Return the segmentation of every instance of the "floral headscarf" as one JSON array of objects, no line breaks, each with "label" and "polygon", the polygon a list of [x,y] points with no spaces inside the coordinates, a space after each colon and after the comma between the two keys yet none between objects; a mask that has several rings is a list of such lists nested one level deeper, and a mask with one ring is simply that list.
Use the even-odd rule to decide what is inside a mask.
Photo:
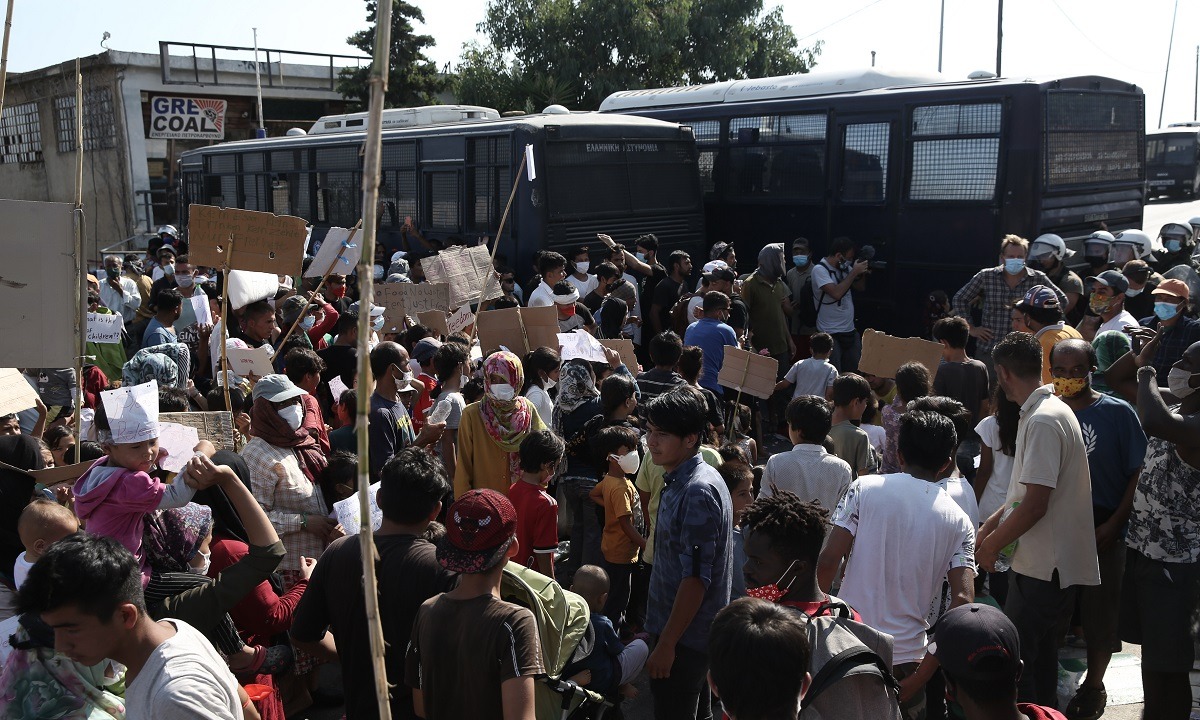
[{"label": "floral headscarf", "polygon": [[523,368],[517,356],[507,351],[499,351],[489,355],[484,364],[485,397],[481,402],[481,412],[487,432],[496,444],[507,452],[515,453],[531,427],[534,410],[532,404],[525,397],[517,395],[511,400],[505,401],[497,399],[493,394],[491,375],[505,377],[516,393],[523,387]]},{"label": "floral headscarf", "polygon": [[196,555],[202,542],[212,529],[213,521],[212,507],[195,503],[189,503],[183,507],[156,511],[145,516],[143,541],[147,559],[155,572],[185,572],[191,559]]},{"label": "floral headscarf", "polygon": [[137,352],[122,368],[122,381],[125,386],[144,384],[152,379],[157,380],[160,387],[186,388],[187,382],[190,375],[190,353],[187,345],[180,343],[169,343],[145,348]]},{"label": "floral headscarf", "polygon": [[586,402],[599,396],[591,369],[583,362],[570,361],[562,364],[559,381],[557,386],[559,390],[555,407],[552,425],[555,432],[562,434],[563,419]]}]

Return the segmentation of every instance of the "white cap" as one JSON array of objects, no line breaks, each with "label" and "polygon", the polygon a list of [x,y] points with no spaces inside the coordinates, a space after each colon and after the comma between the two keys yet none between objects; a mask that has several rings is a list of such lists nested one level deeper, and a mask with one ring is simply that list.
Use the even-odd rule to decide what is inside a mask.
[{"label": "white cap", "polygon": [[704,264],[702,271],[704,274],[708,274],[717,269],[729,269],[728,264],[722,260],[714,260]]},{"label": "white cap", "polygon": [[159,434],[158,384],[154,379],[145,384],[120,388],[102,392],[101,396],[110,429],[111,441],[118,444],[138,443],[156,438]]},{"label": "white cap", "polygon": [[[369,313],[370,317],[379,317],[384,315],[385,307],[371,303]],[[360,311],[360,302],[356,302],[351,305],[350,310],[356,313]]]}]

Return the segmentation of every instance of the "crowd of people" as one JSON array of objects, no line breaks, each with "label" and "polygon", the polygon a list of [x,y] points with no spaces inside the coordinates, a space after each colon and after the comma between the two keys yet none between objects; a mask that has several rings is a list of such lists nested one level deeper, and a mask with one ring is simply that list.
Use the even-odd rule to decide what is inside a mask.
[{"label": "crowd of people", "polygon": [[[483,346],[468,331],[444,335],[407,317],[399,328],[358,291],[355,275],[279,279],[277,292],[233,308],[221,328],[221,273],[189,264],[186,244],[168,227],[145,256],[104,257],[104,282],[89,275],[89,308],[123,317],[124,343],[98,344],[79,378],[73,370],[25,369],[40,397],[35,408],[0,420],[0,718],[289,717],[315,704],[343,703],[347,719],[378,717],[376,670],[386,668],[392,717],[540,719],[547,692],[585,697],[581,707],[650,705],[659,720],[812,718],[1100,718],[1106,705],[1105,670],[1123,641],[1141,644],[1146,719],[1188,719],[1200,616],[1200,327],[1190,286],[1160,265],[1191,258],[1196,229],[1171,223],[1156,240],[1141,231],[1097,232],[1085,242],[1086,279],[1066,267],[1071,252],[1059,236],[1003,237],[997,261],[956,292],[930,295],[928,337],[943,346],[937,366],[905,361],[886,377],[865,373],[853,297],[870,283],[869,253],[849,238],[764,245],[751,268],[740,267],[734,246],[717,242],[704,262],[679,249],[660,257],[655,236],[538,253],[526,288],[501,254],[494,265],[503,294],[476,309],[556,306],[560,331],[633,341],[638,365],[606,346],[604,363],[541,346],[523,355]],[[159,413],[228,411],[233,435],[216,444],[203,439],[173,473],[163,469]],[[727,347],[776,359],[774,396],[760,401],[721,381]],[[406,226],[403,249],[375,255],[376,282],[424,282],[420,263],[444,247]],[[374,657],[357,514],[361,492],[370,498],[383,658]],[[219,366],[224,348],[267,348],[274,373],[242,377]],[[1071,698],[1059,698],[1059,647],[1086,646],[1087,673]],[[370,487],[359,487],[358,393],[369,393],[365,467]],[[26,471],[75,465],[74,477],[47,488]],[[359,376],[359,317],[370,314],[369,376]],[[578,608],[575,630],[550,620],[555,597]],[[342,695],[330,698],[317,680],[340,664]],[[539,601],[513,602],[507,581],[532,586]],[[76,386],[82,386],[84,428],[71,428]]]}]

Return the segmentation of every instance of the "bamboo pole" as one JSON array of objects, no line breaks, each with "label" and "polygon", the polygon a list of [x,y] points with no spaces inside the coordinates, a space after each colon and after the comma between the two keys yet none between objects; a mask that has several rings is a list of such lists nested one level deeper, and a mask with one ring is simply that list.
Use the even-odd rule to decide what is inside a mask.
[{"label": "bamboo pole", "polygon": [[[361,219],[352,229],[349,236],[328,269],[323,275],[319,284],[312,294],[313,298],[320,293],[329,277],[342,259],[343,255],[354,239],[362,223]],[[299,325],[311,303],[311,297],[306,299],[305,303],[296,319],[275,348],[277,352],[284,345]]]},{"label": "bamboo pole", "polygon": [[[529,154],[523,152],[521,162],[517,170],[512,188],[498,228],[490,255],[493,268],[502,233],[505,225],[520,182],[521,176],[525,169]],[[484,303],[483,296],[490,278],[485,276],[480,294],[479,307]],[[478,329],[478,318],[475,319],[472,330],[472,342],[477,337]]]},{"label": "bamboo pole", "polygon": [[384,638],[380,614],[376,574],[376,555],[369,503],[370,466],[368,424],[370,389],[374,382],[370,372],[369,343],[371,332],[370,312],[363,312],[361,308],[369,308],[373,293],[373,265],[378,222],[377,206],[380,182],[382,116],[387,88],[390,60],[391,22],[393,3],[389,0],[378,3],[373,64],[369,81],[371,89],[366,140],[364,145],[363,198],[362,223],[363,227],[362,248],[357,269],[360,299],[357,347],[359,366],[356,430],[359,462],[357,486],[360,511],[360,526],[358,534],[360,542],[366,617],[375,679],[375,688],[380,720],[391,720]]},{"label": "bamboo pole", "polygon": [[[82,375],[87,343],[87,312],[86,259],[84,253],[84,243],[85,229],[82,199],[83,171],[83,87],[78,58],[75,67],[76,94],[75,132],[76,140],[75,187],[75,248],[77,281],[76,285],[79,296],[76,327],[77,337],[77,356],[74,366],[76,373],[76,389],[73,420],[75,438],[77,447],[81,447],[81,410],[83,402],[83,379]],[[6,24],[4,51],[6,61],[8,32]],[[11,22],[12,0],[9,1],[8,22]]]},{"label": "bamboo pole", "polygon": [[[220,367],[222,371],[224,403],[226,411],[231,413],[231,419],[236,420],[232,412],[230,400],[230,374],[227,357],[227,346],[230,335],[228,328],[228,299],[230,291],[229,282],[229,273],[234,246],[234,238],[231,232],[229,238],[228,249],[222,269],[223,283],[221,297],[221,336],[219,340],[221,344],[221,358]],[[239,443],[235,421],[233,437],[236,448]]]},{"label": "bamboo pole", "polygon": [[[14,0],[8,0],[2,44],[0,47],[0,118],[2,118],[4,104],[9,41],[11,32],[13,11],[14,7]],[[77,63],[77,73],[78,71],[78,61]]]}]

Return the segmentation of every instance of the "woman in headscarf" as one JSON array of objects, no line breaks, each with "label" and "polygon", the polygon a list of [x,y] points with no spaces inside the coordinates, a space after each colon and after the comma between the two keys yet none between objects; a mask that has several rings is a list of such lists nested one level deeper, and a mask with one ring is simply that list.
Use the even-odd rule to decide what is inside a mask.
[{"label": "woman in headscarf", "polygon": [[1121,331],[1111,330],[1097,334],[1092,343],[1096,353],[1097,369],[1092,376],[1092,387],[1098,392],[1120,398],[1118,394],[1108,385],[1105,379],[1105,373],[1112,364],[1131,350],[1131,337]]},{"label": "woman in headscarf", "polygon": [[455,498],[472,489],[493,489],[506,495],[511,484],[520,478],[518,450],[522,441],[531,432],[545,429],[545,423],[530,400],[518,394],[524,385],[523,368],[518,356],[506,351],[497,351],[485,360],[483,369],[485,394],[482,400],[467,406],[463,411],[458,432],[458,455],[454,481]]},{"label": "woman in headscarf", "polygon": [[288,551],[279,569],[288,589],[302,579],[301,557],[317,559],[328,544],[343,534],[336,522],[328,517],[329,511],[320,489],[319,476],[328,464],[316,438],[303,425],[304,409],[301,397],[306,393],[283,375],[269,375],[260,379],[254,386],[251,420],[254,436],[240,453],[248,468],[252,493],[266,512]]},{"label": "woman in headscarf", "polygon": [[145,348],[137,352],[122,368],[122,382],[126,387],[145,383],[152,379],[156,380],[160,387],[172,387],[185,390],[190,374],[190,353],[186,344],[178,343],[169,343]]}]

